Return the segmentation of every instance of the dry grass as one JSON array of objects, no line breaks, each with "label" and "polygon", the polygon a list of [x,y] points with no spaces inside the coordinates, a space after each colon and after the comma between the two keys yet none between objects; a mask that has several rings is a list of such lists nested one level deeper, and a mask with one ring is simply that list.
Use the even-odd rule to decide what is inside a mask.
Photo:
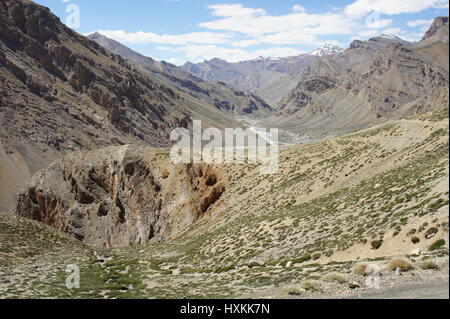
[{"label": "dry grass", "polygon": [[360,264],[358,264],[353,267],[352,272],[353,274],[361,276],[365,276],[366,274],[366,270],[368,265],[364,263]]},{"label": "dry grass", "polygon": [[414,268],[412,263],[407,259],[403,258],[395,258],[391,260],[390,260],[388,264],[388,269],[394,271],[398,269],[399,269],[404,272],[407,271],[408,271]]},{"label": "dry grass", "polygon": [[311,280],[309,280],[301,283],[301,288],[302,288],[307,291],[312,292],[322,292],[323,288],[322,289],[322,285],[320,282]]},{"label": "dry grass", "polygon": [[346,283],[349,281],[347,276],[343,274],[337,273],[331,273],[322,277],[322,280],[326,282],[336,282],[342,284]]},{"label": "dry grass", "polygon": [[425,262],[421,262],[419,265],[420,268],[426,270],[438,270],[440,268],[439,265],[432,261],[423,261]]},{"label": "dry grass", "polygon": [[301,295],[304,293],[304,289],[298,285],[291,285],[283,288],[283,292],[288,295],[292,295],[297,296]]}]

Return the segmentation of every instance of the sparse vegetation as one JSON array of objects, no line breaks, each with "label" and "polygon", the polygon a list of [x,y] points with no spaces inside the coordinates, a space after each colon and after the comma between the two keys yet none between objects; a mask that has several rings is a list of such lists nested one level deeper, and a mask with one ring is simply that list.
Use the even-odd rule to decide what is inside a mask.
[{"label": "sparse vegetation", "polygon": [[366,269],[368,265],[364,263],[362,263],[354,266],[352,271],[354,275],[365,276],[366,274]]},{"label": "sparse vegetation", "polygon": [[410,270],[414,268],[412,263],[408,260],[404,258],[395,258],[391,260],[390,260],[388,264],[388,269],[394,271],[398,269],[399,269],[403,272],[409,271]]},{"label": "sparse vegetation", "polygon": [[418,264],[421,269],[428,270],[438,270],[439,268],[439,267],[435,262],[427,260],[428,261],[424,261]]},{"label": "sparse vegetation", "polygon": [[323,286],[322,288],[322,284],[318,281],[309,280],[301,283],[301,288],[302,288],[307,291],[314,292],[322,292]]},{"label": "sparse vegetation", "polygon": [[337,273],[326,274],[322,279],[326,282],[336,282],[340,284],[343,284],[348,282],[349,281],[346,275],[341,274]]},{"label": "sparse vegetation", "polygon": [[288,285],[290,286],[286,286],[283,290],[285,294],[290,295],[299,296],[303,294],[304,293],[304,289],[298,285]]},{"label": "sparse vegetation", "polygon": [[383,240],[375,240],[371,242],[371,245],[372,249],[379,249],[381,246],[383,242]]},{"label": "sparse vegetation", "polygon": [[[435,185],[447,177],[448,149],[445,138],[419,139],[395,152],[378,141],[394,132],[381,129],[373,137],[363,138],[358,133],[329,141],[286,148],[280,152],[290,159],[280,163],[280,175],[260,176],[256,166],[246,164],[239,167],[227,166],[223,173],[231,180],[223,201],[232,200],[232,205],[218,205],[212,217],[206,216],[179,237],[169,242],[110,249],[92,249],[70,239],[66,242],[55,238],[53,246],[40,239],[42,233],[32,228],[18,232],[16,223],[5,227],[0,222],[0,275],[11,269],[17,269],[23,273],[30,270],[30,275],[22,275],[20,286],[29,289],[30,293],[17,291],[10,287],[6,296],[45,296],[126,298],[140,296],[148,298],[203,298],[241,297],[256,288],[277,287],[282,294],[290,282],[295,289],[289,295],[315,293],[343,285],[347,281],[355,281],[355,276],[368,276],[368,265],[387,263],[384,253],[390,246],[381,241],[406,241],[405,255],[411,252],[411,241],[421,238],[420,249],[433,241],[425,239],[426,232],[433,226],[441,232],[449,231],[445,216],[431,209],[444,203],[448,194],[445,189],[436,191]],[[64,275],[63,265],[68,261],[81,264],[88,284],[83,291],[78,292],[59,289]],[[46,274],[57,273],[59,277],[50,278],[48,288],[34,287],[32,278],[38,270],[32,268],[45,252],[49,269]],[[441,247],[411,257],[422,262],[449,257]],[[398,156],[397,166],[383,166],[391,156]],[[355,260],[361,250],[370,254],[371,258]],[[397,123],[397,134],[408,132],[408,128]],[[25,234],[30,236],[24,246],[17,240]],[[74,246],[69,257],[65,248],[70,243]],[[382,242],[378,249],[372,249],[372,242]],[[306,282],[316,283],[306,289],[301,286]],[[348,261],[331,261],[328,257],[340,260],[348,255]],[[254,260],[260,261],[259,265],[247,267]],[[5,254],[12,254],[14,258],[4,259]],[[105,262],[100,261],[94,255],[95,251]],[[421,264],[417,261],[418,271],[422,271]],[[371,165],[376,165],[377,170],[371,171]],[[43,230],[42,238],[49,236]],[[398,237],[390,236],[399,231]]]},{"label": "sparse vegetation", "polygon": [[439,249],[444,246],[445,246],[446,243],[444,239],[440,239],[436,241],[431,245],[429,246],[428,250],[430,251],[434,251]]}]

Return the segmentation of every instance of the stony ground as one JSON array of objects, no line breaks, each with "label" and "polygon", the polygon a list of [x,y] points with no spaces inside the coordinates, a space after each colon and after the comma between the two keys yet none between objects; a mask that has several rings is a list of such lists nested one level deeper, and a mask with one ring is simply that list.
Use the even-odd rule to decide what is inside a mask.
[{"label": "stony ground", "polygon": [[[241,297],[264,298],[311,298],[352,296],[369,291],[364,283],[375,267],[381,275],[380,283],[382,288],[418,281],[448,280],[448,111],[440,111],[384,125],[336,139],[284,149],[280,155],[280,171],[276,174],[264,177],[254,165],[226,166],[222,172],[229,180],[224,197],[211,208],[203,218],[172,241],[123,248],[94,249],[39,223],[8,215],[0,215],[0,298],[222,298]],[[81,284],[79,289],[66,289],[66,267],[71,264],[79,265]],[[391,263],[399,263],[401,267],[393,267]],[[395,257],[407,259],[400,262]]]}]

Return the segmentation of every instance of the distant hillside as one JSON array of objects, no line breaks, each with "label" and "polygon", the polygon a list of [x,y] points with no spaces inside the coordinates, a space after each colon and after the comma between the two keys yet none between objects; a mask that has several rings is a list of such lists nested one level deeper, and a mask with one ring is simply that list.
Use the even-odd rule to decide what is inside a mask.
[{"label": "distant hillside", "polygon": [[158,78],[169,86],[173,86],[182,91],[209,104],[213,105],[218,109],[225,112],[233,114],[259,116],[266,116],[272,113],[271,107],[265,101],[253,94],[244,92],[229,88],[223,83],[216,82],[208,83],[191,74],[182,68],[163,61],[157,61],[149,57],[146,57],[132,50],[118,42],[98,33],[95,33],[88,36],[88,37],[112,52],[118,54],[124,58],[132,62],[145,73]]},{"label": "distant hillside", "polygon": [[197,64],[187,63],[182,67],[192,74],[208,82],[214,82],[218,81],[223,82],[235,89],[252,92],[260,96],[272,106],[276,105],[279,100],[295,87],[296,79],[301,71],[308,65],[320,57],[308,54],[303,55],[281,58],[261,58],[253,60],[236,63],[229,63],[220,59],[214,59]]},{"label": "distant hillside", "polygon": [[[319,61],[305,68],[296,87],[281,103],[275,116],[267,121],[273,125],[279,125],[304,134],[319,136],[338,134],[370,126],[391,119],[398,119],[414,114],[442,107],[448,104],[449,85],[448,50],[448,21],[440,26],[437,30],[434,23],[428,37],[416,44],[401,42],[398,38],[382,36],[365,42],[355,41],[345,52]],[[436,21],[443,20],[439,17]]]}]

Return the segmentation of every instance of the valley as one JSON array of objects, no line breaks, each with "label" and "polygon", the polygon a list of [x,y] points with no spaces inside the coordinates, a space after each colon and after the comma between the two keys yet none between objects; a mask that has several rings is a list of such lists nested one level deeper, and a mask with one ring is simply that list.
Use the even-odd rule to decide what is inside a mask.
[{"label": "valley", "polygon": [[[383,297],[395,294],[413,295],[410,287],[449,297],[439,283],[448,282],[449,262],[449,112],[448,17],[437,17],[419,42],[411,42],[387,33],[364,41],[354,39],[346,50],[330,43],[309,53],[279,58],[266,57],[233,63],[217,58],[197,64],[189,62],[181,66],[155,60],[97,32],[84,36],[65,26],[50,10],[29,0],[5,0],[0,2],[0,295],[0,299],[26,298],[163,299],[180,298],[209,299],[222,298],[283,299]],[[262,139],[279,147],[277,171],[262,175],[259,165],[248,160],[241,163],[201,163],[175,164],[171,156],[171,135],[176,129],[191,133],[196,119],[207,128],[242,128],[257,133],[259,128],[279,128],[278,140],[265,134]],[[67,285],[68,269],[79,269],[80,286],[72,289]],[[378,288],[369,285],[367,280],[377,280]]]}]

